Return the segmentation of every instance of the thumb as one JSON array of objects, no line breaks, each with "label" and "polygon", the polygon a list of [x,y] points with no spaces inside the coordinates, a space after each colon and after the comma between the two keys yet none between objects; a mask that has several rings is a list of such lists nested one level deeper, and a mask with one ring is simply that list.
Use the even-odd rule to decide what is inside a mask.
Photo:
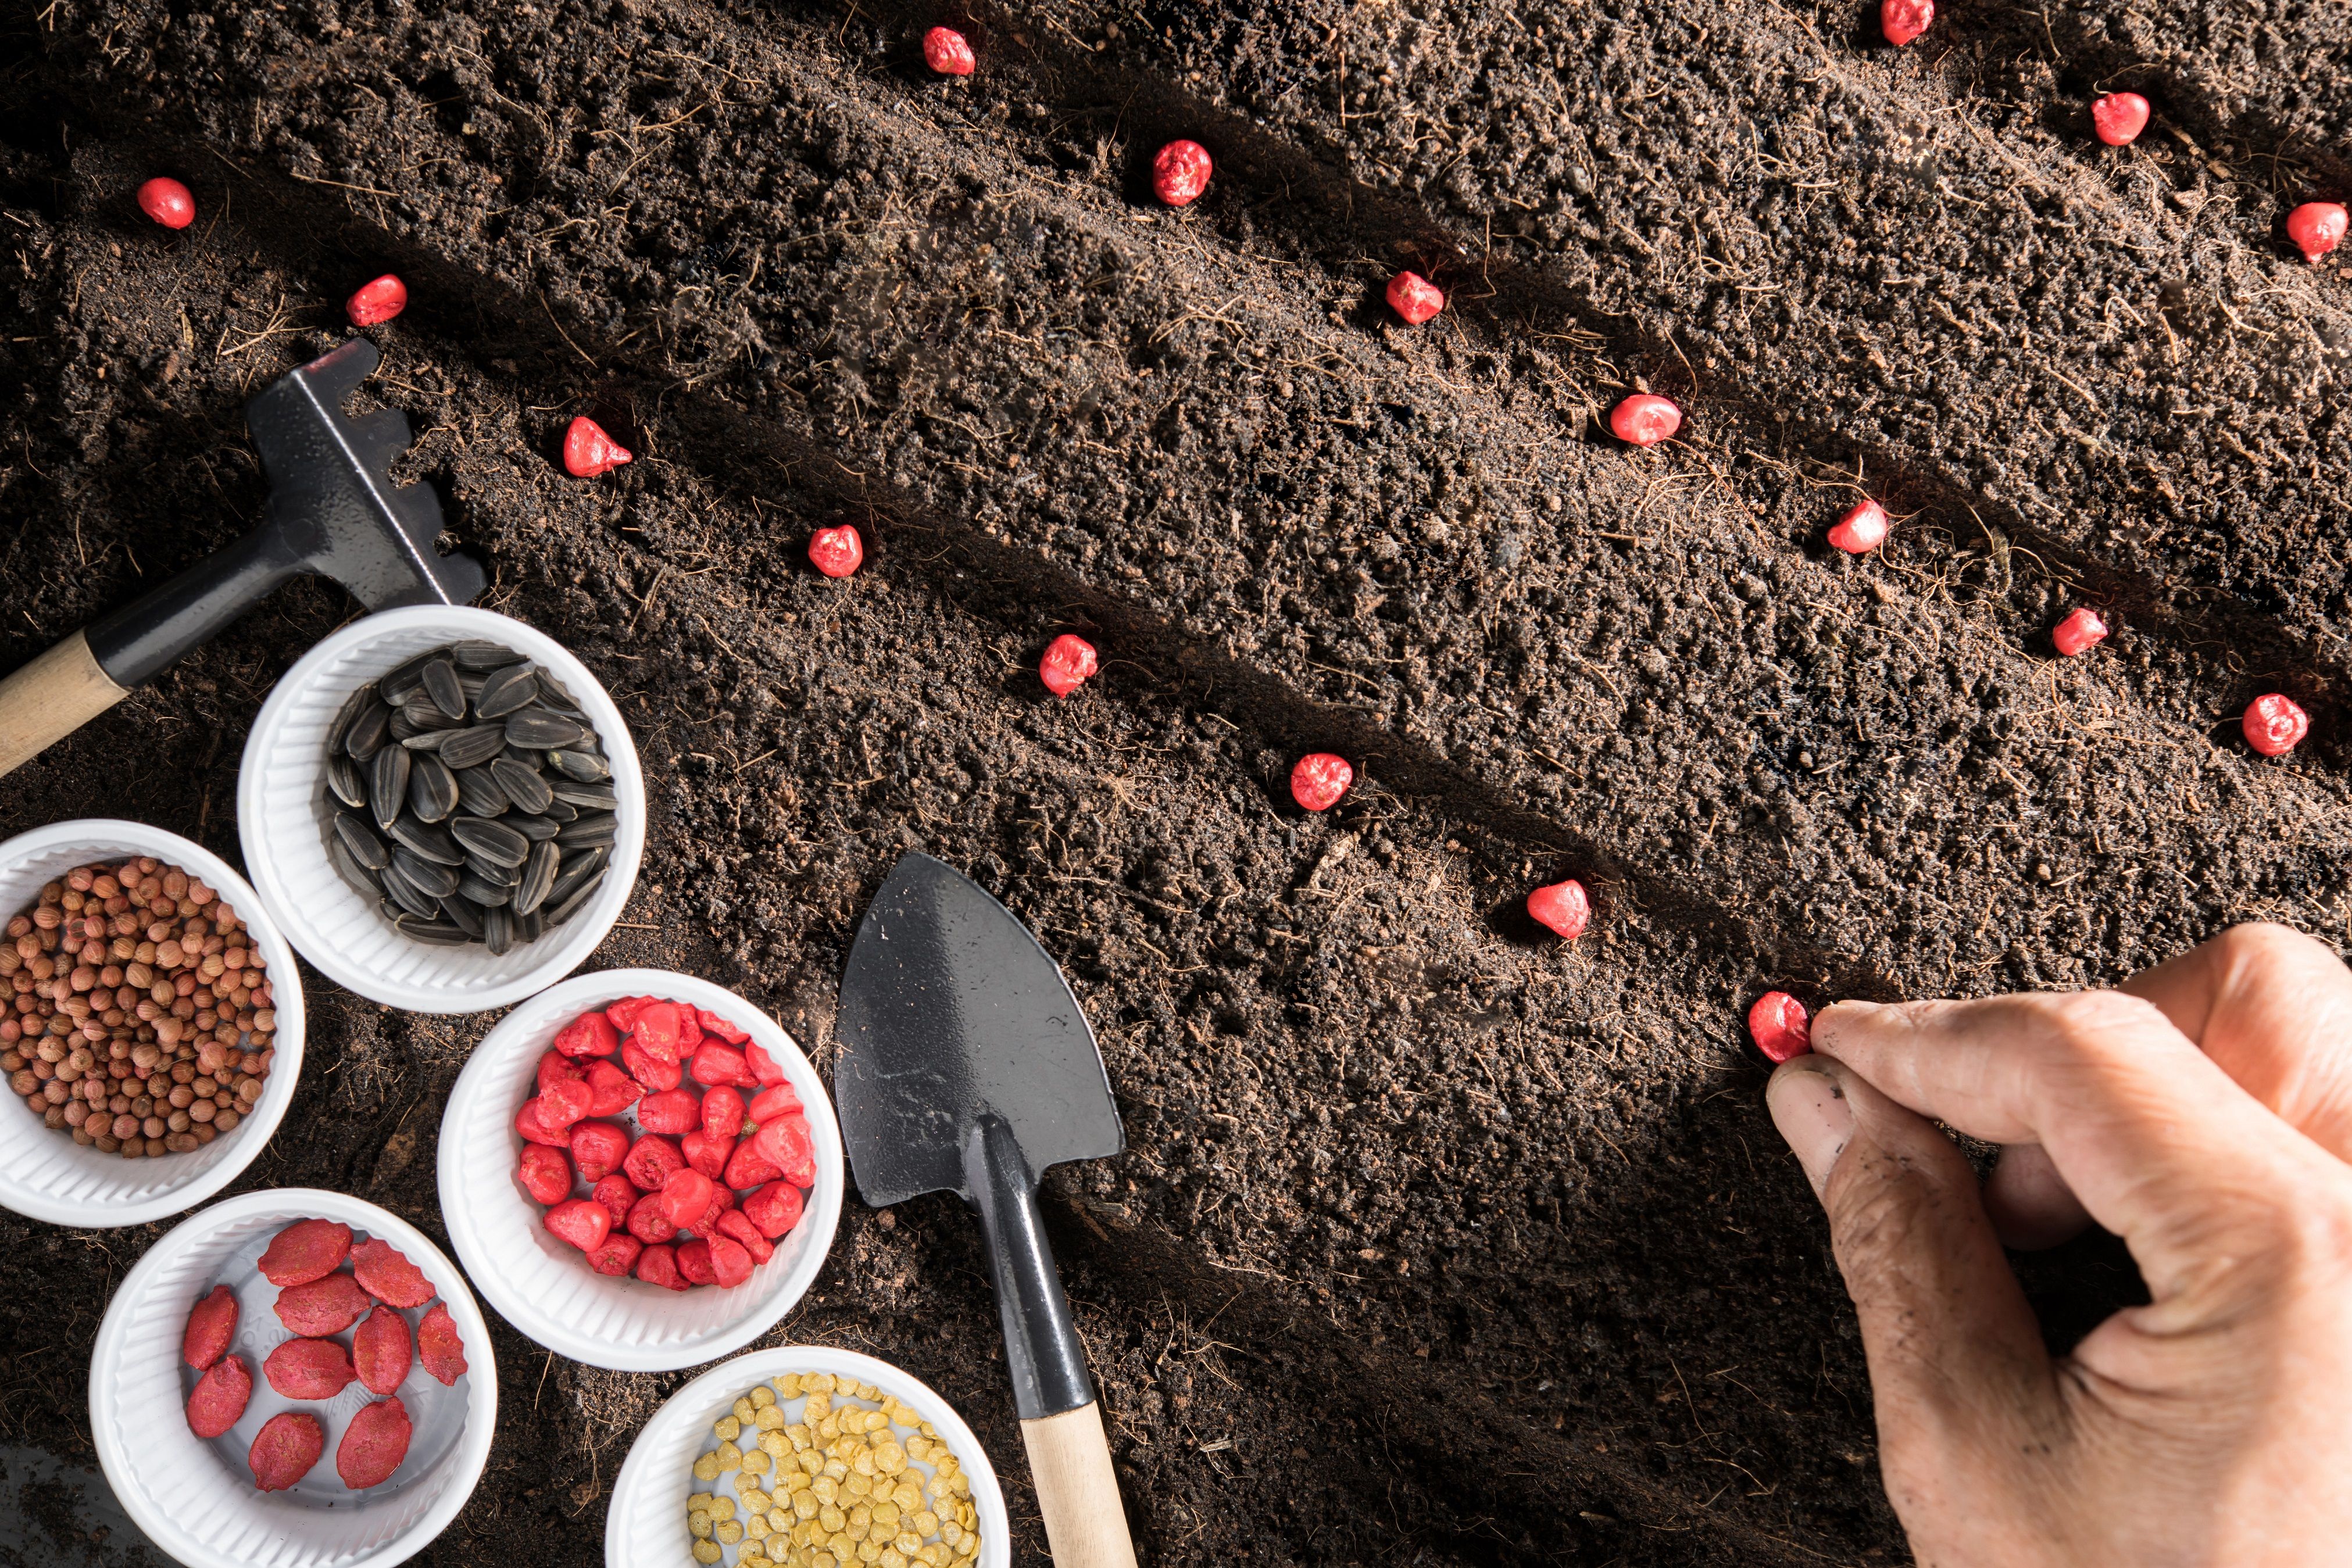
[{"label": "thumb", "polygon": [[1965,1522],[1969,1514],[2014,1497],[2015,1466],[2054,1445],[2062,1418],[2056,1383],[2040,1331],[1986,1215],[1974,1172],[1958,1148],[1929,1121],[1887,1099],[1842,1061],[1810,1054],[1782,1064],[1770,1081],[1767,1104],[1827,1211],[1835,1257],[1856,1309],[1874,1390],[1883,1470],[1890,1498],[1915,1540],[1939,1521]]}]

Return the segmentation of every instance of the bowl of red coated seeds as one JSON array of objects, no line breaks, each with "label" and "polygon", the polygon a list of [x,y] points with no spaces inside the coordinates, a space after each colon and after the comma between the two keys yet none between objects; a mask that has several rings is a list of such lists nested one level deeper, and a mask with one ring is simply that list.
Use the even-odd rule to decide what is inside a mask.
[{"label": "bowl of red coated seeds", "polygon": [[238,786],[239,827],[256,893],[296,948],[337,983],[377,1001],[419,1012],[469,1013],[512,1004],[562,977],[604,939],[629,899],[644,849],[646,800],[635,749],[619,711],[589,669],[554,640],[511,618],[473,608],[435,605],[385,612],[342,627],[295,664],[265,703],[246,747]]},{"label": "bowl of red coated seeds", "polygon": [[364,1200],[319,1189],[272,1189],[226,1200],[182,1222],[144,1255],[113,1294],[92,1352],[90,1428],[110,1486],[137,1525],[174,1560],[201,1568],[237,1568],[264,1560],[279,1568],[349,1568],[395,1563],[424,1549],[462,1509],[486,1466],[496,1422],[497,1382],[487,1323],[454,1263],[415,1228]]},{"label": "bowl of red coated seeds", "polygon": [[661,970],[614,970],[573,977],[518,1006],[477,1048],[452,1092],[439,1134],[438,1186],[452,1244],[492,1305],[522,1333],[567,1357],[619,1371],[673,1371],[740,1349],[775,1324],[810,1288],[832,1243],[845,1187],[845,1166],[834,1112],[816,1072],[782,1029],[741,997],[704,980]]},{"label": "bowl of red coated seeds", "polygon": [[192,841],[149,825],[110,819],[57,822],[0,843],[0,981],[8,1007],[0,1019],[0,1064],[16,1103],[0,1107],[0,1206],[49,1222],[87,1228],[142,1224],[185,1210],[222,1189],[252,1162],[284,1115],[299,1072],[304,1012],[293,950],[236,870]]}]

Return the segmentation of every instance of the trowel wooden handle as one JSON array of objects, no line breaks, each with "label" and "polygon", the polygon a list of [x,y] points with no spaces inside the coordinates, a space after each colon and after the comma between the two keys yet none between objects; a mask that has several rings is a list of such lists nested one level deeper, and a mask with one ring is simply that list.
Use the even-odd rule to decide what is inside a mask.
[{"label": "trowel wooden handle", "polygon": [[123,699],[129,694],[100,664],[83,632],[77,632],[0,681],[0,774],[7,773]]},{"label": "trowel wooden handle", "polygon": [[1136,1559],[1108,1450],[1098,1403],[1092,1402],[1055,1415],[1021,1423],[1055,1568],[1135,1568]]}]

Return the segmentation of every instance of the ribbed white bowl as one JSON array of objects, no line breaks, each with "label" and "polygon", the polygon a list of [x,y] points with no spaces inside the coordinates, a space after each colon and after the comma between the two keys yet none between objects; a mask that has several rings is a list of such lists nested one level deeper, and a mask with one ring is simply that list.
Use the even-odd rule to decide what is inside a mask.
[{"label": "ribbed white bowl", "polygon": [[[455,1266],[422,1233],[385,1210],[347,1195],[316,1189],[275,1189],[231,1198],[185,1220],[146,1253],[119,1286],[98,1333],[89,1379],[92,1433],[109,1484],[135,1522],[156,1545],[192,1568],[387,1568],[430,1543],[459,1511],[484,1470],[496,1426],[497,1378],[487,1323]],[[335,1450],[353,1413],[376,1398],[355,1382],[331,1401],[289,1401],[269,1389],[262,1367],[268,1352],[290,1337],[271,1310],[277,1292],[254,1267],[273,1236],[287,1224],[307,1218],[331,1218],[393,1245],[427,1275],[457,1325],[469,1371],[446,1389],[416,1363],[397,1392],[415,1426],[408,1456],[389,1480],[362,1493],[347,1490],[334,1471]],[[193,1305],[223,1282],[238,1291],[241,1313],[231,1352],[245,1358],[256,1385],[245,1416],[227,1434],[207,1443],[188,1428],[184,1408],[197,1375],[180,1359],[183,1333]],[[326,1451],[304,1480],[289,1490],[265,1494],[255,1489],[246,1458],[253,1437],[271,1415],[299,1406],[319,1415],[326,1431]]]},{"label": "ribbed white bowl", "polygon": [[251,886],[228,864],[197,844],[159,828],[122,820],[89,819],[56,823],[0,842],[0,924],[38,902],[42,886],[79,865],[145,854],[180,867],[215,889],[245,922],[266,962],[278,1019],[273,1064],[259,1102],[235,1129],[192,1153],[131,1159],[77,1144],[67,1133],[47,1129],[18,1099],[0,1105],[0,1206],[40,1220],[85,1228],[143,1224],[183,1211],[219,1192],[255,1159],[287,1112],[299,1075],[304,1035],[303,999],[294,952]]},{"label": "ribbed white bowl", "polygon": [[[243,754],[238,796],[239,826],[247,865],[261,900],[306,957],[344,987],[380,1002],[416,1011],[459,1014],[510,1005],[571,971],[603,940],[628,901],[646,841],[646,805],[637,756],[620,711],[587,667],[551,638],[511,618],[475,608],[431,605],[386,612],[357,621],[321,642],[288,671],[261,708]],[[612,768],[617,806],[617,836],[605,878],[595,896],[566,923],[499,957],[478,945],[436,947],[401,936],[378,905],[341,878],[328,857],[327,737],[348,697],[365,684],[430,648],[470,638],[497,643],[536,663],[563,685],[597,733]]]},{"label": "ribbed white bowl", "polygon": [[[686,1367],[740,1349],[778,1322],[804,1294],[822,1266],[835,1232],[845,1184],[845,1158],[831,1103],[814,1068],[779,1025],[740,997],[707,981],[664,970],[624,969],[583,975],[549,988],[515,1009],[478,1046],[453,1089],[439,1133],[438,1181],[441,1204],[454,1247],[491,1304],[524,1335],[574,1360],[620,1371],[662,1371]],[[544,1210],[519,1183],[521,1140],[513,1120],[534,1089],[537,1064],[559,1030],[582,1013],[643,994],[707,1009],[748,1030],[785,1070],[804,1107],[818,1170],[803,1218],[745,1283],[732,1288],[700,1286],[680,1291],[593,1271],[582,1252],[544,1229]]]},{"label": "ribbed white bowl", "polygon": [[[690,1383],[664,1404],[635,1441],[614,1486],[605,1528],[605,1568],[670,1568],[693,1563],[685,1500],[698,1490],[733,1495],[733,1475],[707,1486],[691,1474],[693,1460],[716,1445],[711,1425],[754,1386],[788,1373],[828,1373],[874,1385],[918,1410],[956,1456],[970,1481],[982,1538],[978,1568],[1010,1568],[1009,1524],[998,1479],[975,1436],[946,1400],[922,1382],[894,1365],[863,1354],[828,1347],[787,1345],[751,1353],[724,1363]],[[723,1548],[725,1564],[740,1563],[740,1546]],[[782,1401],[789,1414],[797,1414],[803,1400]],[[929,1474],[932,1466],[917,1461],[917,1468]]]}]

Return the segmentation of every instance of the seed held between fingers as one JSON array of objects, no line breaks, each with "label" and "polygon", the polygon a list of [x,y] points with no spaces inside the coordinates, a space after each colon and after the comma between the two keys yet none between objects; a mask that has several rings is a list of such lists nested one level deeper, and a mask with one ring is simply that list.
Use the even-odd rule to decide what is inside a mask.
[{"label": "seed held between fingers", "polygon": [[367,328],[391,320],[404,311],[408,301],[407,289],[396,275],[385,274],[364,284],[351,296],[346,306],[347,316],[355,327]]},{"label": "seed held between fingers", "polygon": [[1769,991],[1751,1006],[1748,1019],[1751,1037],[1759,1051],[1777,1064],[1810,1052],[1810,1018],[1802,1003],[1786,992]]}]

